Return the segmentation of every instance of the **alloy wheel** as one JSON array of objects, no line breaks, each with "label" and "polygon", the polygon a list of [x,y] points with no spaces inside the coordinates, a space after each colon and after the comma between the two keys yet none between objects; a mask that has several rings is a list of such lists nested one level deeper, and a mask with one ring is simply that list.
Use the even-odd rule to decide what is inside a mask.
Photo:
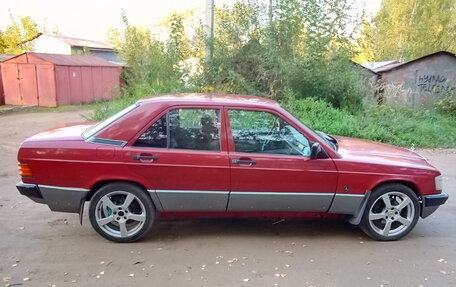
[{"label": "alloy wheel", "polygon": [[385,237],[393,237],[405,232],[409,229],[412,225],[416,210],[412,200],[409,196],[402,192],[392,191],[393,192],[388,192],[377,198],[371,206],[368,215],[368,222],[373,231],[379,235]]},{"label": "alloy wheel", "polygon": [[130,192],[122,191],[112,191],[101,198],[98,202],[95,208],[95,218],[96,222],[103,232],[117,238],[125,238],[133,236],[141,230],[145,223],[146,219],[146,210],[144,205],[138,197]]}]

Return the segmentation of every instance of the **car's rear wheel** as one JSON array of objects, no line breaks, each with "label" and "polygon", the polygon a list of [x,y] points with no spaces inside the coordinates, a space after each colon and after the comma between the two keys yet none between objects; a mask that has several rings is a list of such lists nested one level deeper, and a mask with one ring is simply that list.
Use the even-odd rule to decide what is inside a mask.
[{"label": "car's rear wheel", "polygon": [[151,200],[144,190],[135,185],[127,183],[113,183],[104,186],[95,193],[90,202],[89,213],[90,222],[95,230],[104,237],[110,240],[118,242],[132,242],[137,240],[144,236],[150,230],[155,218],[155,209]]},{"label": "car's rear wheel", "polygon": [[419,201],[415,193],[408,187],[401,184],[391,184],[383,186],[372,192],[367,204],[360,227],[370,237],[377,240],[388,241],[400,239],[409,233],[417,223],[420,211]]}]

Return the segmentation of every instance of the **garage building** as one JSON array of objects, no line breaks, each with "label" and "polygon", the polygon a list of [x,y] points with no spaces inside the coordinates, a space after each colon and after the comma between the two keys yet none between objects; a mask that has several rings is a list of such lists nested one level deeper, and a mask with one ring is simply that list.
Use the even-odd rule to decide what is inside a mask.
[{"label": "garage building", "polygon": [[[0,105],[4,105],[4,94],[2,78],[1,73],[1,68],[0,71]],[[0,62],[2,62],[6,60],[15,56],[17,55],[11,54],[0,54]]]},{"label": "garage building", "polygon": [[65,55],[38,53],[24,53],[1,63],[1,68],[5,101],[6,105],[24,105],[54,107],[61,105],[88,103],[95,101],[107,100],[116,96],[120,83],[121,66],[95,56],[79,55]]}]

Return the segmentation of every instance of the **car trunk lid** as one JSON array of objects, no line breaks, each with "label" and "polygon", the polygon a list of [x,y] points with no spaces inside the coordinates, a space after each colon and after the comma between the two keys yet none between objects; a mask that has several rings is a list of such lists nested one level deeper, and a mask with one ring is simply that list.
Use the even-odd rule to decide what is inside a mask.
[{"label": "car trunk lid", "polygon": [[27,139],[27,141],[83,141],[82,133],[91,126],[94,124],[92,123],[74,123],[72,124],[68,124],[61,126],[56,127],[47,131],[37,134]]}]

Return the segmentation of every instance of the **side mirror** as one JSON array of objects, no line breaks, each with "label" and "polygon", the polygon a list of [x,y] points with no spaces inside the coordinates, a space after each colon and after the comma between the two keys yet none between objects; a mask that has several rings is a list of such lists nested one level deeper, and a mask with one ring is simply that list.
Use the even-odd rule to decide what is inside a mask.
[{"label": "side mirror", "polygon": [[311,150],[310,157],[312,159],[318,159],[327,158],[328,156],[321,146],[318,142],[314,142],[311,146]]}]

